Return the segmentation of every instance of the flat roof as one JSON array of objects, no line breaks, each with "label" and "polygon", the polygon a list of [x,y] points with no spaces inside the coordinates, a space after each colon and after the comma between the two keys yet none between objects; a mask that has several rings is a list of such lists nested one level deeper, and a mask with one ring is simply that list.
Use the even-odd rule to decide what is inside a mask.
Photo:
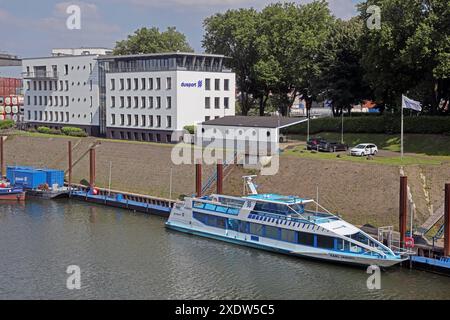
[{"label": "flat roof", "polygon": [[254,116],[226,116],[224,117],[215,119],[203,122],[202,125],[213,126],[220,126],[243,127],[268,128],[276,128],[280,129],[288,127],[302,123],[308,121],[307,117],[297,118],[293,118],[272,116],[268,117]]},{"label": "flat roof", "polygon": [[198,53],[186,52],[164,52],[162,53],[141,54],[125,55],[108,55],[100,56],[97,60],[123,59],[138,58],[147,58],[165,56],[174,56],[178,55],[185,56],[199,56],[210,57],[223,58],[227,58],[226,56],[217,54]]}]

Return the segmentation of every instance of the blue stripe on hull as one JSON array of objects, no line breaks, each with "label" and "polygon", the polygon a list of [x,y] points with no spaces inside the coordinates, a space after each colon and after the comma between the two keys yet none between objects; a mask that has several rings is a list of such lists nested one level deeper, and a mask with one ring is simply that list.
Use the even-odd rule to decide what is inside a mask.
[{"label": "blue stripe on hull", "polygon": [[330,259],[320,258],[313,257],[296,253],[292,253],[291,251],[272,247],[264,245],[254,243],[243,240],[230,238],[229,237],[216,235],[200,231],[190,229],[166,223],[166,227],[174,230],[189,234],[203,237],[226,242],[239,245],[243,245],[249,247],[282,254],[294,257],[298,257],[310,260],[319,261],[335,264],[343,265],[347,265],[355,267],[367,267],[367,265],[361,263],[346,261],[338,261]]}]

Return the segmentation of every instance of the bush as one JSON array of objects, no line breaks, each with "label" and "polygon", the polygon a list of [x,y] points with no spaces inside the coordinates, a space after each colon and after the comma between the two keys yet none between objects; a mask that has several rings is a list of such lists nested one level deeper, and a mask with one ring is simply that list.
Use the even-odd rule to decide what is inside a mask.
[{"label": "bush", "polygon": [[[344,129],[346,133],[369,133],[392,134],[398,134],[401,130],[401,120],[399,116],[389,115],[375,117],[373,116],[366,116],[345,118]],[[450,134],[450,117],[444,116],[426,116],[414,117],[404,116],[404,133],[419,134]],[[323,118],[319,119],[311,120],[310,127],[310,134],[316,134],[322,132],[341,132],[341,118]],[[285,130],[286,134],[306,134],[307,130],[307,124],[303,123]]]},{"label": "bush", "polygon": [[70,136],[77,137],[85,137],[87,136],[86,132],[79,128],[73,127],[63,127],[61,130],[63,134]]},{"label": "bush", "polygon": [[53,134],[58,135],[62,133],[59,130],[55,129],[51,129],[47,127],[43,126],[39,127],[38,126],[37,132],[44,134]]},{"label": "bush", "polygon": [[10,128],[14,127],[15,124],[13,120],[4,120],[0,121],[0,130],[10,129]]}]

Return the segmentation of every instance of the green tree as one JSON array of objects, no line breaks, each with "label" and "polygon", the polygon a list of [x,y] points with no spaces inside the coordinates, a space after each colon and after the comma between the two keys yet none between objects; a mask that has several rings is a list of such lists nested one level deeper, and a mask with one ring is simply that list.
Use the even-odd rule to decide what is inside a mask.
[{"label": "green tree", "polygon": [[260,83],[257,78],[255,67],[258,60],[258,53],[256,43],[258,36],[258,29],[259,15],[257,11],[253,9],[239,9],[237,10],[229,10],[224,13],[219,13],[205,19],[204,23],[205,33],[202,43],[203,46],[208,53],[222,54],[230,58],[228,63],[236,74],[236,80],[237,86],[240,92],[240,105],[242,114],[247,115],[250,110],[255,104],[255,99],[259,92]]},{"label": "green tree", "polygon": [[133,35],[129,35],[126,40],[118,41],[114,50],[114,54],[118,55],[141,54],[171,52],[181,51],[182,52],[193,52],[193,50],[188,43],[184,34],[177,31],[175,27],[169,27],[166,31],[160,32],[158,28],[155,27],[149,28],[144,27],[135,31]]},{"label": "green tree", "polygon": [[406,93],[410,96],[423,102],[426,112],[433,114],[438,113],[440,102],[449,100],[450,82],[450,4],[448,0],[367,0],[359,6],[360,14],[363,20],[369,19],[367,8],[372,5],[378,5],[381,9],[381,29],[366,30],[363,36],[364,52],[362,61],[366,71],[366,78],[373,89],[378,102],[386,104],[389,108],[399,111],[401,95]]},{"label": "green tree", "polygon": [[298,95],[302,95],[308,100],[319,93],[315,84],[323,71],[323,47],[331,31],[333,19],[326,1],[321,0],[304,5],[300,5],[292,3],[278,3],[270,5],[262,10],[259,29],[261,35],[258,41],[258,46],[261,60],[272,67],[271,81],[271,91],[275,96],[273,100],[281,114],[285,116],[289,114],[291,106]]},{"label": "green tree", "polygon": [[332,101],[332,108],[334,116],[340,116],[345,109],[350,113],[353,105],[359,103],[363,100],[371,97],[369,87],[364,80],[364,70],[361,64],[362,54],[361,38],[364,31],[363,22],[358,18],[354,18],[348,21],[336,20],[334,24],[332,36],[327,41],[324,47],[325,52],[322,56],[324,57],[323,64],[323,71],[318,84],[323,92],[323,97]]}]

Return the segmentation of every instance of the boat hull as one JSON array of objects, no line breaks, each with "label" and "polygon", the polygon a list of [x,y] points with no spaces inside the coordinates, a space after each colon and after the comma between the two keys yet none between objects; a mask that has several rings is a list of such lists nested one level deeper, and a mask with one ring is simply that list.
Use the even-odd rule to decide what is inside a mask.
[{"label": "boat hull", "polygon": [[296,252],[263,244],[225,236],[206,232],[177,225],[172,224],[169,222],[165,224],[167,228],[189,234],[231,243],[264,250],[302,258],[324,261],[332,263],[350,265],[360,267],[376,266],[384,268],[392,267],[406,260],[394,259],[376,259],[365,257],[360,257],[331,252],[324,253],[304,252]]},{"label": "boat hull", "polygon": [[4,193],[0,194],[0,201],[25,201],[26,198],[25,193],[26,192],[13,192],[9,193]]}]

